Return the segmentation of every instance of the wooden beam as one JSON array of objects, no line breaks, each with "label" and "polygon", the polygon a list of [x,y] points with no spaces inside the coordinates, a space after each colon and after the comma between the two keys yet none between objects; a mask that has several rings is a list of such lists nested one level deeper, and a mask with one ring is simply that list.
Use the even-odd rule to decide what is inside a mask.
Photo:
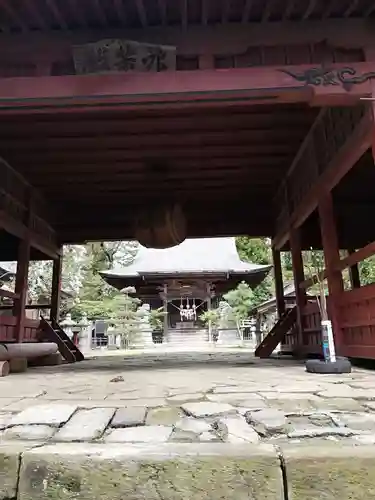
[{"label": "wooden beam", "polygon": [[246,0],[242,16],[242,23],[248,23],[250,18],[251,11],[253,6],[254,0]]},{"label": "wooden beam", "polygon": [[331,14],[335,6],[336,2],[336,0],[327,0],[327,3],[325,8],[322,14],[322,19],[326,19],[326,18],[330,17]]},{"label": "wooden beam", "polygon": [[262,113],[262,108],[257,112],[246,113],[240,112],[226,112],[222,109],[220,115],[202,112],[186,116],[178,114],[171,116],[156,115],[148,118],[123,115],[118,119],[109,119],[104,117],[99,120],[91,120],[87,117],[73,117],[67,121],[46,115],[41,122],[35,116],[31,124],[21,119],[4,122],[0,122],[0,136],[3,140],[60,137],[102,136],[103,132],[113,135],[124,134],[142,135],[164,133],[170,133],[171,129],[175,133],[193,133],[218,131],[220,133],[233,129],[264,132],[274,129],[284,130],[286,122],[290,131],[301,130],[301,127],[310,127],[311,121],[315,115],[315,110],[308,109],[301,113],[299,109],[290,109],[286,111],[272,113],[272,119],[269,114],[269,108],[265,108]]},{"label": "wooden beam", "polygon": [[[15,299],[19,299],[20,295],[19,294],[8,290],[2,289],[0,287],[0,297],[5,298]],[[13,307],[12,305],[11,307]]]},{"label": "wooden beam", "polygon": [[[343,258],[337,264],[337,268],[334,270],[342,271],[345,269],[352,267],[375,254],[375,242],[373,242],[356,251],[351,252],[348,256]],[[327,270],[323,269],[317,276],[314,276],[302,282],[300,285],[301,288],[307,289],[309,288],[318,282],[323,280],[327,278]]]},{"label": "wooden beam", "polygon": [[94,5],[96,13],[96,16],[98,20],[100,23],[100,25],[104,27],[108,25],[107,20],[105,12],[100,2],[100,0],[93,0]]},{"label": "wooden beam", "polygon": [[28,278],[30,255],[30,241],[27,237],[19,241],[19,246],[17,264],[17,268],[15,286],[15,292],[18,298],[14,299],[13,315],[16,317],[15,335],[18,342],[22,342],[23,338],[23,334],[25,317],[25,306],[27,302],[28,286]]},{"label": "wooden beam", "polygon": [[352,0],[352,1],[348,6],[344,13],[344,17],[349,17],[354,12],[357,7],[359,3],[359,0]]},{"label": "wooden beam", "polygon": [[228,21],[228,16],[230,11],[231,1],[232,0],[221,0],[221,9],[222,13],[221,20],[222,24],[226,24]]},{"label": "wooden beam", "polygon": [[288,0],[287,6],[284,12],[283,17],[283,21],[285,21],[289,20],[289,19],[292,14],[295,7],[296,1],[297,0]]},{"label": "wooden beam", "polygon": [[302,20],[307,20],[310,16],[314,10],[317,2],[317,0],[309,0],[308,6],[307,7],[303,15],[302,16]]},{"label": "wooden beam", "polygon": [[[299,227],[317,207],[321,197],[332,190],[351,169],[362,156],[371,146],[374,127],[374,120],[370,107],[366,112],[345,142],[332,158],[327,166],[323,166],[324,170],[311,187],[309,187],[301,200],[293,211],[288,222],[292,227]],[[287,240],[288,236],[288,227],[281,229],[274,239],[275,248],[282,248]]]},{"label": "wooden beam", "polygon": [[208,1],[210,0],[201,0],[202,2],[201,21],[204,26],[206,26],[208,22]]},{"label": "wooden beam", "polygon": [[375,10],[375,2],[371,2],[371,3],[368,7],[364,14],[364,17],[369,17]]},{"label": "wooden beam", "polygon": [[62,265],[62,248],[60,256],[54,259],[53,263],[52,286],[51,300],[50,321],[59,323],[60,315],[61,289]]},{"label": "wooden beam", "polygon": [[296,296],[297,312],[297,320],[298,330],[297,334],[298,342],[300,346],[304,345],[303,338],[303,311],[306,304],[306,296],[304,290],[300,289],[300,285],[304,280],[304,270],[301,247],[300,234],[300,229],[291,229],[290,234],[290,243],[293,271],[293,276]]},{"label": "wooden beam", "polygon": [[74,17],[75,21],[79,26],[84,26],[82,27],[87,28],[88,24],[87,23],[86,18],[81,9],[82,3],[82,1],[80,8],[78,5],[78,1],[80,0],[68,0],[68,3],[71,11]]},{"label": "wooden beam", "polygon": [[184,30],[186,30],[188,25],[188,1],[186,0],[180,0],[181,18],[181,23]]},{"label": "wooden beam", "polygon": [[29,11],[32,17],[35,21],[40,29],[43,30],[48,30],[48,26],[46,22],[36,6],[35,5],[34,0],[26,0],[26,4]]},{"label": "wooden beam", "polygon": [[19,27],[23,32],[27,32],[30,30],[29,29],[22,19],[14,9],[10,3],[8,2],[11,0],[0,0],[0,5],[3,9],[13,20]]},{"label": "wooden beam", "polygon": [[124,4],[124,0],[114,0],[114,6],[118,17],[121,22],[123,27],[125,27],[127,24],[127,17]]},{"label": "wooden beam", "polygon": [[158,0],[158,5],[160,16],[162,26],[167,26],[168,22],[167,21],[167,8],[166,1],[168,0]]},{"label": "wooden beam", "polygon": [[[233,99],[252,99],[258,103],[264,98],[265,102],[308,102],[312,104],[318,104],[322,102],[358,102],[359,97],[371,95],[371,80],[375,78],[375,62],[352,63],[350,67],[355,76],[338,76],[336,85],[321,86],[309,80],[309,72],[321,70],[318,65],[251,68],[240,68],[225,70],[204,70],[148,73],[146,79],[143,72],[128,73],[125,79],[122,74],[110,75],[52,76],[33,78],[8,78],[0,79],[0,108],[11,108],[13,114],[18,107],[32,108],[61,105],[67,108],[77,105],[83,105],[88,108],[94,104],[106,103],[121,104],[149,103],[153,105],[160,102],[165,102],[169,104],[187,102],[214,99],[216,108],[218,99],[225,101]],[[335,75],[339,75],[348,65],[332,64],[330,71]],[[353,82],[349,89],[348,84]]]},{"label": "wooden beam", "polygon": [[285,306],[284,289],[282,272],[281,259],[280,251],[273,248],[272,247],[273,264],[275,284],[276,306],[277,306],[278,318],[280,318],[285,312]]},{"label": "wooden beam", "polygon": [[[351,285],[352,289],[356,288],[360,288],[361,286],[360,276],[358,263],[356,263],[349,267],[349,273]],[[347,251],[349,255],[355,253],[355,249],[351,249]]]},{"label": "wooden beam", "polygon": [[141,24],[143,28],[146,28],[148,25],[148,23],[146,11],[145,7],[144,2],[143,0],[135,0],[135,3],[138,14],[139,19]]},{"label": "wooden beam", "polygon": [[53,14],[60,27],[65,30],[68,30],[68,27],[63,15],[56,3],[55,0],[46,0],[46,2]]},{"label": "wooden beam", "polygon": [[32,152],[58,150],[87,150],[114,149],[132,149],[153,147],[162,148],[169,145],[171,148],[197,146],[202,148],[217,145],[229,145],[233,144],[244,145],[265,146],[269,144],[280,144],[290,140],[290,149],[293,150],[293,142],[298,145],[301,135],[301,130],[289,128],[290,129],[247,130],[205,131],[176,134],[170,133],[155,134],[149,133],[138,134],[110,135],[106,136],[103,132],[102,136],[58,137],[45,137],[26,139],[0,139],[0,151],[6,156],[13,151],[26,150]]},{"label": "wooden beam", "polygon": [[338,306],[338,301],[344,289],[342,274],[338,269],[340,258],[338,240],[332,195],[329,191],[320,199],[318,207],[322,240],[326,269],[330,304],[329,313],[332,324],[337,353],[340,354],[340,349],[343,344],[343,336],[341,328],[339,311]]},{"label": "wooden beam", "polygon": [[265,5],[263,10],[261,22],[264,23],[268,22],[269,19],[274,5],[274,0],[267,0],[265,3]]}]

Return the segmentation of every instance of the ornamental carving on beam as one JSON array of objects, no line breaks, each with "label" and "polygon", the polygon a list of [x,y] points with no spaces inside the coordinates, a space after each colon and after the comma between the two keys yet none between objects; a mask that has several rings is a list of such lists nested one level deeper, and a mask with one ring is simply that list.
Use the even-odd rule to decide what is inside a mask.
[{"label": "ornamental carving on beam", "polygon": [[346,67],[333,69],[321,67],[308,68],[300,72],[287,69],[280,69],[279,71],[292,77],[293,79],[306,85],[317,86],[339,86],[343,87],[345,91],[350,91],[353,85],[362,84],[370,80],[375,79],[375,71],[367,72],[360,74],[358,72],[355,68],[346,66]]}]

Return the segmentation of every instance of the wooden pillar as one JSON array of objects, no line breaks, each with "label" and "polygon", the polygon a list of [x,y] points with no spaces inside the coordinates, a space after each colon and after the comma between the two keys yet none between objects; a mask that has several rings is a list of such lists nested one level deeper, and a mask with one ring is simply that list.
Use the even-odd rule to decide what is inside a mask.
[{"label": "wooden pillar", "polygon": [[306,298],[305,291],[300,288],[300,284],[305,280],[300,238],[300,229],[290,229],[290,243],[292,262],[294,282],[296,299],[297,311],[298,339],[298,344],[301,348],[303,345],[303,311],[306,304]]},{"label": "wooden pillar", "polygon": [[276,302],[278,317],[279,319],[285,312],[285,304],[284,291],[282,271],[281,262],[281,252],[273,247],[272,249],[273,262],[274,270],[275,288]]},{"label": "wooden pillar", "polygon": [[342,275],[341,271],[336,271],[340,258],[337,231],[334,213],[333,201],[331,193],[327,193],[319,202],[319,213],[322,243],[324,253],[325,263],[327,274],[327,279],[329,295],[329,312],[332,323],[336,349],[338,354],[343,342],[342,333],[340,323],[339,312],[337,308],[337,301],[338,297],[344,290]]},{"label": "wooden pillar", "polygon": [[[360,278],[359,269],[358,263],[355,264],[349,268],[349,273],[351,285],[352,289],[356,288],[360,288],[361,286]],[[349,249],[348,252],[349,255],[355,252],[355,250],[353,249]]]},{"label": "wooden pillar", "polygon": [[28,289],[28,276],[30,257],[30,240],[28,236],[24,239],[19,241],[18,255],[16,276],[15,291],[17,297],[14,301],[13,314],[17,319],[16,324],[16,338],[18,342],[22,342],[23,338],[25,314],[26,308]]},{"label": "wooden pillar", "polygon": [[164,284],[163,299],[163,308],[164,314],[163,321],[164,319],[163,333],[164,341],[165,339],[166,341],[169,328],[168,309],[168,288],[167,284]]},{"label": "wooden pillar", "polygon": [[[207,298],[206,303],[207,301],[207,311],[211,311],[212,307],[211,294],[211,284],[207,282],[206,286]],[[209,342],[212,342],[212,322],[213,321],[209,320],[208,325],[208,338]]]},{"label": "wooden pillar", "polygon": [[62,261],[62,256],[60,255],[55,259],[53,261],[52,288],[51,301],[50,319],[54,326],[55,321],[58,324],[60,317],[61,288]]}]

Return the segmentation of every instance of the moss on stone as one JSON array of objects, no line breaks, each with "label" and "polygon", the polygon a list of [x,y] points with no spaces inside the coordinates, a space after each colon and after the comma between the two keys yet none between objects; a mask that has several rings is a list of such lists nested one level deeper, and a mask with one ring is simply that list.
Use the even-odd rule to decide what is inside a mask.
[{"label": "moss on stone", "polygon": [[21,451],[19,447],[7,446],[0,445],[0,500],[16,497],[17,486],[19,465],[20,455]]},{"label": "moss on stone", "polygon": [[[80,455],[43,455],[35,452],[25,455],[22,470],[19,495],[19,500],[61,500],[78,498],[82,500],[203,500],[247,500],[251,499],[278,500],[283,499],[280,469],[276,455],[268,452],[264,454],[260,453],[253,455],[250,448],[248,456],[220,456],[216,453],[204,456],[200,455],[189,456],[185,453],[179,457],[169,453],[152,459],[132,454],[108,458]],[[43,479],[38,473],[38,485],[33,482],[30,467],[34,469],[38,467],[44,470]]]},{"label": "moss on stone", "polygon": [[321,442],[316,444],[310,442],[305,444],[290,446],[282,446],[286,466],[286,470],[290,500],[335,500],[339,499],[352,500],[367,500],[375,497],[375,448],[363,446],[362,447],[346,446],[338,442],[330,444]]}]

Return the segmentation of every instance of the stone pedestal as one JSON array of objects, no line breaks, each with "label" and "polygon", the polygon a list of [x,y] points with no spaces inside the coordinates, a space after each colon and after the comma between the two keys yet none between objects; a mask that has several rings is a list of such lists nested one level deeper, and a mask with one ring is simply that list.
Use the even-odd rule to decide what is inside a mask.
[{"label": "stone pedestal", "polygon": [[220,329],[219,331],[219,335],[217,343],[219,345],[239,345],[241,344],[241,340],[238,333],[237,329]]}]

